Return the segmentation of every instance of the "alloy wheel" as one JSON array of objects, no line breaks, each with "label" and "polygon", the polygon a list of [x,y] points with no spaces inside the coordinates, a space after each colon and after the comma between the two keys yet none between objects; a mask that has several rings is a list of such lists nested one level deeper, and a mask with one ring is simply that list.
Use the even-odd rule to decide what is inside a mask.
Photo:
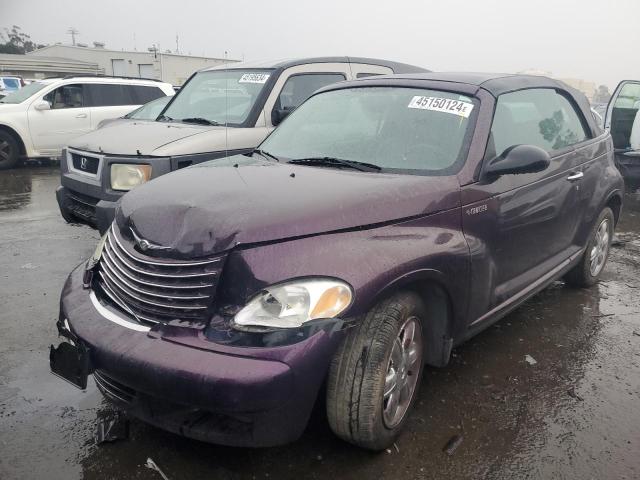
[{"label": "alloy wheel", "polygon": [[595,234],[595,242],[591,248],[590,257],[590,272],[593,277],[597,276],[603,268],[606,261],[610,242],[609,225],[609,221],[606,217],[600,224]]},{"label": "alloy wheel", "polygon": [[408,318],[401,328],[394,342],[386,371],[383,401],[383,418],[385,426],[390,429],[394,428],[401,422],[411,403],[415,390],[421,366],[423,350],[421,326],[416,316]]},{"label": "alloy wheel", "polygon": [[4,141],[0,141],[0,162],[5,161],[9,161],[12,155],[12,149],[10,144],[5,139]]}]

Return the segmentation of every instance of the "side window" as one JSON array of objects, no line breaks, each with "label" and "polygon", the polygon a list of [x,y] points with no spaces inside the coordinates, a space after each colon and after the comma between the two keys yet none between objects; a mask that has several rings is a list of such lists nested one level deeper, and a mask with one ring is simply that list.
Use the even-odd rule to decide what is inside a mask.
[{"label": "side window", "polygon": [[308,98],[317,90],[327,85],[345,80],[345,75],[338,73],[311,73],[307,74],[292,75],[285,83],[276,103],[276,108],[283,109],[292,110],[296,108]]},{"label": "side window", "polygon": [[142,105],[147,103],[158,98],[165,96],[165,94],[160,88],[151,86],[136,85],[132,85],[128,87],[131,91],[134,104],[138,104]]},{"label": "side window", "polygon": [[62,109],[83,107],[85,105],[84,96],[83,85],[77,84],[71,84],[62,86],[50,92],[42,98],[51,104],[51,109]]},{"label": "side window", "polygon": [[137,104],[132,97],[132,93],[129,85],[115,84],[92,84],[94,83],[86,85],[89,92],[90,106],[97,107],[112,106],[133,105]]},{"label": "side window", "polygon": [[522,144],[534,145],[542,148],[549,152],[553,152],[581,142],[589,138],[581,117],[574,107],[566,97],[552,89],[530,89],[501,95],[498,100],[492,126],[491,134],[493,142],[494,154],[499,155],[511,146]]}]

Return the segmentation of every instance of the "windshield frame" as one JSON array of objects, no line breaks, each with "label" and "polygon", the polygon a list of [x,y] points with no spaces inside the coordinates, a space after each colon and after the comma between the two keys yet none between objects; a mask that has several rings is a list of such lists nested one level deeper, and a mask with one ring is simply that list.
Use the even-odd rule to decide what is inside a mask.
[{"label": "windshield frame", "polygon": [[[438,91],[466,96],[472,100],[474,107],[469,117],[469,121],[456,159],[450,166],[440,170],[418,169],[407,169],[386,167],[380,166],[380,170],[373,174],[380,173],[425,176],[449,176],[458,174],[464,167],[467,161],[474,136],[481,107],[482,101],[480,97],[462,89],[450,88],[441,85],[437,86],[411,83],[391,83],[373,80],[356,84],[349,84],[337,87],[325,87],[314,94],[302,103],[296,110],[300,109],[305,103],[316,96],[344,90],[366,89],[371,87],[382,88],[387,88],[419,89],[431,92]],[[271,135],[268,135],[257,148],[261,150]],[[280,160],[288,163],[294,159],[279,156]],[[295,111],[283,120],[282,125],[294,115]],[[328,168],[312,165],[308,166],[315,168]]]},{"label": "windshield frame", "polygon": [[[175,100],[178,97],[182,94],[187,86],[198,74],[210,72],[218,72],[241,71],[249,73],[269,73],[269,77],[257,97],[253,105],[244,121],[239,123],[229,123],[225,126],[237,128],[249,128],[254,127],[274,86],[283,70],[282,68],[244,68],[240,66],[236,68],[207,69],[197,71],[182,85],[180,89],[171,99],[157,117],[158,119],[164,116]],[[171,120],[171,122],[182,123],[180,120]],[[159,120],[155,120],[166,122],[166,120]]]}]

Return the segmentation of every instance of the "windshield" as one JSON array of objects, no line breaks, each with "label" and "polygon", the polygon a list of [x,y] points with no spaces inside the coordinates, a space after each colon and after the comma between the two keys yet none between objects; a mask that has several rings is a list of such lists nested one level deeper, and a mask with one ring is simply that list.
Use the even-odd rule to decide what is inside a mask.
[{"label": "windshield", "polygon": [[124,116],[124,118],[130,119],[151,120],[155,120],[172,97],[170,96],[165,96],[154,100],[144,105]]},{"label": "windshield", "polygon": [[163,114],[166,118],[179,121],[198,119],[207,121],[216,124],[229,124],[238,125],[243,123],[247,118],[259,94],[270,76],[270,71],[242,70],[216,70],[199,72],[178,92],[175,99]]},{"label": "windshield", "polygon": [[[312,97],[289,116],[261,145],[260,149],[278,157],[297,163],[304,159],[337,159],[374,165],[385,171],[442,175],[450,174],[460,167],[462,149],[471,121],[471,115],[478,101],[456,93],[423,89],[392,87],[369,87],[345,89],[327,92]],[[324,162],[339,168],[341,164]]]},{"label": "windshield", "polygon": [[29,98],[37,92],[44,88],[49,84],[38,82],[34,82],[30,84],[15,92],[9,94],[5,97],[0,100],[0,103],[4,103],[17,104],[21,103]]}]

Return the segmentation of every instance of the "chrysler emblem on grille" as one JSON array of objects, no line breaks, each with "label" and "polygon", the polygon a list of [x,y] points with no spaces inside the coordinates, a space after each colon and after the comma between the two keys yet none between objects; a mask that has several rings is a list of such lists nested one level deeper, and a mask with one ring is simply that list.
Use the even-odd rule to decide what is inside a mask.
[{"label": "chrysler emblem on grille", "polygon": [[142,251],[153,250],[170,250],[171,247],[164,246],[152,243],[147,240],[142,238],[138,235],[136,233],[131,227],[130,230],[134,238],[136,244]]},{"label": "chrysler emblem on grille", "polygon": [[80,161],[80,165],[81,169],[86,170],[87,166],[87,158],[85,157],[81,157]]}]

